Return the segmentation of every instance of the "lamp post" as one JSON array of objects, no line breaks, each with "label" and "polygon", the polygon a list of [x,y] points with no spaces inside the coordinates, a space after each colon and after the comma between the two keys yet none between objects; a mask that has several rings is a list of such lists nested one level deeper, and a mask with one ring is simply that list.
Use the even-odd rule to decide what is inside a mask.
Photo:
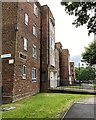
[{"label": "lamp post", "polygon": [[79,84],[80,82],[80,62],[79,64]]}]

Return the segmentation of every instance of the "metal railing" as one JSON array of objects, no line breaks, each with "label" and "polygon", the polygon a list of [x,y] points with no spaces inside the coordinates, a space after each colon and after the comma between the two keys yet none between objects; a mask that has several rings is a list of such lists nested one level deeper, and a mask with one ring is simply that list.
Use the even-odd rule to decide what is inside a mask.
[{"label": "metal railing", "polygon": [[76,82],[73,80],[70,85],[70,81],[68,80],[50,80],[50,88],[62,87],[67,88],[80,89],[85,89],[92,90],[96,90],[96,84],[93,82],[94,83],[90,82],[92,83],[88,82],[78,82],[80,81]]}]

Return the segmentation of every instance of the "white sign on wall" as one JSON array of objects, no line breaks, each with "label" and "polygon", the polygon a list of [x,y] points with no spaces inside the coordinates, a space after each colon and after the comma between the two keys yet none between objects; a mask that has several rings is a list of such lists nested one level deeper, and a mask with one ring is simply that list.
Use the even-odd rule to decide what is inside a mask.
[{"label": "white sign on wall", "polygon": [[3,54],[5,55],[1,55],[1,57],[2,59],[7,58],[11,58],[11,54]]},{"label": "white sign on wall", "polygon": [[9,64],[13,64],[14,63],[14,59],[10,59],[12,60],[9,60]]}]

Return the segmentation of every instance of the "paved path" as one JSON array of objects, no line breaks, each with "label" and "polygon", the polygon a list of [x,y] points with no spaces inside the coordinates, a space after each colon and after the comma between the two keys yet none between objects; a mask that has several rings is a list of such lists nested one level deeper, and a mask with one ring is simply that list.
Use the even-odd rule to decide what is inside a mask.
[{"label": "paved path", "polygon": [[60,93],[71,93],[76,94],[74,93],[79,94],[77,93],[82,94],[92,94],[96,95],[96,90],[89,89],[85,89],[73,88],[68,88],[62,87],[58,87],[56,88],[52,88],[48,89],[51,91],[49,92]]},{"label": "paved path", "polygon": [[96,104],[94,104],[94,97],[90,98],[88,98],[81,101],[79,102],[81,103],[76,103],[72,105],[72,106],[67,113],[64,118],[64,120],[67,120],[69,119],[72,120],[70,119],[75,120],[86,120],[84,119],[88,120],[86,119],[90,120],[93,119],[91,120],[96,120],[96,115],[95,117],[96,113]]}]

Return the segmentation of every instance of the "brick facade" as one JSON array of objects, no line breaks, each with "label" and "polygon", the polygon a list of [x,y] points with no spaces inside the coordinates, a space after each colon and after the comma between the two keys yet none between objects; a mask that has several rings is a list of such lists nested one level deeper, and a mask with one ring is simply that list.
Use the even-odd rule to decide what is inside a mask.
[{"label": "brick facade", "polygon": [[70,62],[70,70],[71,82],[74,83],[75,77],[75,73],[74,62]]},{"label": "brick facade", "polygon": [[34,2],[25,2],[19,3],[21,2],[15,3],[11,2],[5,3],[3,1],[2,10],[3,17],[2,20],[2,55],[7,54],[11,54],[11,58],[2,58],[2,76],[3,98],[3,102],[6,103],[10,103],[31,95],[36,94],[42,91],[46,92],[50,87],[56,87],[62,85],[68,85],[69,81],[69,53],[68,49],[62,49],[62,44],[59,42],[55,44],[55,20],[50,9],[47,5],[41,6],[39,2],[36,2],[35,5],[36,10],[38,10],[38,15],[34,13]]},{"label": "brick facade", "polygon": [[[11,58],[3,59],[2,60],[2,75],[3,97],[3,102],[10,102],[15,101],[24,97],[34,94],[38,93],[40,88],[40,8],[39,3],[36,3],[36,4],[38,8],[38,18],[34,13],[34,3],[32,2],[30,3],[3,3],[2,11],[3,13],[3,25],[2,30],[3,34],[2,45],[2,54],[11,54],[12,56]],[[36,68],[36,82],[32,82],[32,69],[35,68]],[[33,26],[34,22],[37,26],[38,35],[37,37],[33,35]],[[33,53],[33,45],[36,45],[37,51],[37,57],[35,58],[34,59],[32,55]],[[23,79],[23,65],[27,66],[26,67],[26,79]],[[28,39],[27,40],[27,51],[24,50],[24,38]],[[29,14],[28,15],[28,25],[25,25],[25,13]],[[9,64],[9,60],[13,58],[14,62],[13,64]],[[21,53],[24,57],[25,55],[27,59],[19,57]]]},{"label": "brick facade", "polygon": [[62,49],[61,58],[61,84],[62,86],[70,84],[69,83],[69,50],[67,49]]},{"label": "brick facade", "polygon": [[61,74],[61,55],[62,49],[62,45],[59,41],[58,43],[55,43],[55,62],[57,70],[57,74],[58,86],[60,86],[60,82]]},{"label": "brick facade", "polygon": [[[55,52],[54,48],[55,50],[55,20],[48,6],[46,5],[44,6],[42,6],[41,10],[42,8],[42,91],[47,91],[48,88],[50,88],[52,82],[56,82],[56,78],[53,78],[53,74],[57,74],[57,70],[54,64],[53,66],[51,63],[52,62],[51,59],[51,55],[52,53],[55,58],[55,54],[54,50]],[[51,42],[51,29],[50,31],[51,27],[50,29],[51,24],[50,26],[51,22],[50,24],[51,20],[53,25],[54,29],[53,27],[54,31],[54,33],[53,35],[52,33],[53,37]],[[53,49],[51,45],[51,44],[53,44]],[[55,60],[54,58],[54,63],[55,61]],[[52,72],[52,77],[51,75]]]}]

